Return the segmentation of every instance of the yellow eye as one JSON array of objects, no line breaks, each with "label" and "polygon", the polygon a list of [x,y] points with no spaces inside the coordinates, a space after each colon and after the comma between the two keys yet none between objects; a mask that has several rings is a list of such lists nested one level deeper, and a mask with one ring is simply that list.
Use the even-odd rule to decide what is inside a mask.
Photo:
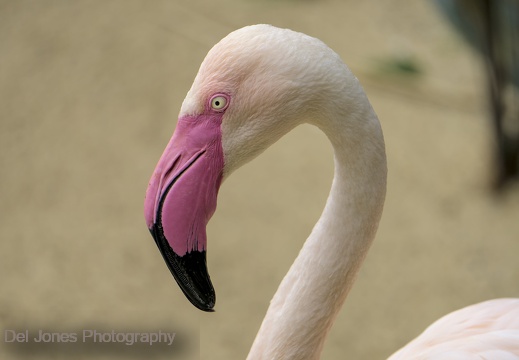
[{"label": "yellow eye", "polygon": [[214,110],[220,111],[226,108],[227,104],[227,98],[223,96],[219,95],[220,96],[216,96],[211,99],[211,108]]}]

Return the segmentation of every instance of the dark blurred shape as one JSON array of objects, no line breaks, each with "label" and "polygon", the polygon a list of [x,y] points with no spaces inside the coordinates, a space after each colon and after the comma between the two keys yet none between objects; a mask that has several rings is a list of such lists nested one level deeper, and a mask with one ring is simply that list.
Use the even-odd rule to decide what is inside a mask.
[{"label": "dark blurred shape", "polygon": [[500,192],[511,183],[519,180],[519,0],[434,0],[440,9],[463,36],[484,58],[486,63],[491,111],[497,145],[496,152],[496,165],[495,189]]}]

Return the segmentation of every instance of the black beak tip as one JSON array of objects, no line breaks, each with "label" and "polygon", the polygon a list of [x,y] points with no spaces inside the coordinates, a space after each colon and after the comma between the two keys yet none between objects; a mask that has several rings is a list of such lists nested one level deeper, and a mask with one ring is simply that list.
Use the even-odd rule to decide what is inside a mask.
[{"label": "black beak tip", "polygon": [[215,312],[214,308],[215,302],[214,300],[213,300],[209,302],[196,302],[196,303],[191,299],[188,297],[192,304],[200,310],[204,311],[205,312]]},{"label": "black beak tip", "polygon": [[203,311],[208,312],[214,312],[214,308],[216,300],[216,295],[209,276],[206,263],[206,251],[192,251],[180,256],[174,252],[164,235],[162,226],[155,224],[150,231],[170,271],[181,289],[187,298],[194,306]]}]

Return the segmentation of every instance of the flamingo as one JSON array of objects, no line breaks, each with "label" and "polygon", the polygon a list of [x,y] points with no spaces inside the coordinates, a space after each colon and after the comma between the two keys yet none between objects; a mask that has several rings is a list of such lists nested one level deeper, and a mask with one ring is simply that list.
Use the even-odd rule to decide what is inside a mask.
[{"label": "flamingo", "polygon": [[[206,259],[207,240],[206,226],[216,208],[217,195],[221,182],[235,170],[255,157],[297,125],[303,123],[313,124],[324,132],[333,146],[335,169],[331,190],[322,214],[273,298],[247,359],[318,359],[327,335],[351,287],[375,235],[382,212],[386,189],[386,155],[381,125],[360,84],[337,54],[318,39],[296,32],[267,25],[253,25],[232,32],[209,51],[182,105],[176,128],[155,169],[147,189],[144,208],[146,223],[166,263],[181,289],[194,306],[205,311],[212,311],[215,304],[215,293],[207,270]],[[519,299],[499,299],[471,306],[442,318],[406,347],[393,355],[390,359],[519,359]]]}]

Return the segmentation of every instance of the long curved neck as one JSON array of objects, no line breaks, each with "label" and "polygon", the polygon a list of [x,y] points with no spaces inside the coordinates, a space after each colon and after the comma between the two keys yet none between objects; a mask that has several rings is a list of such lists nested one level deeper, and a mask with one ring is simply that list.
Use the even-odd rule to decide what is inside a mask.
[{"label": "long curved neck", "polygon": [[355,277],[375,235],[382,211],[386,185],[386,162],[383,137],[378,120],[367,99],[362,93],[359,111],[347,114],[350,126],[345,126],[344,119],[339,116],[328,120],[324,124],[316,123],[327,135],[334,147],[335,171],[331,191],[321,216],[292,266],[280,285],[273,299],[249,354],[247,360],[268,359],[319,359],[325,339],[354,281]]}]

